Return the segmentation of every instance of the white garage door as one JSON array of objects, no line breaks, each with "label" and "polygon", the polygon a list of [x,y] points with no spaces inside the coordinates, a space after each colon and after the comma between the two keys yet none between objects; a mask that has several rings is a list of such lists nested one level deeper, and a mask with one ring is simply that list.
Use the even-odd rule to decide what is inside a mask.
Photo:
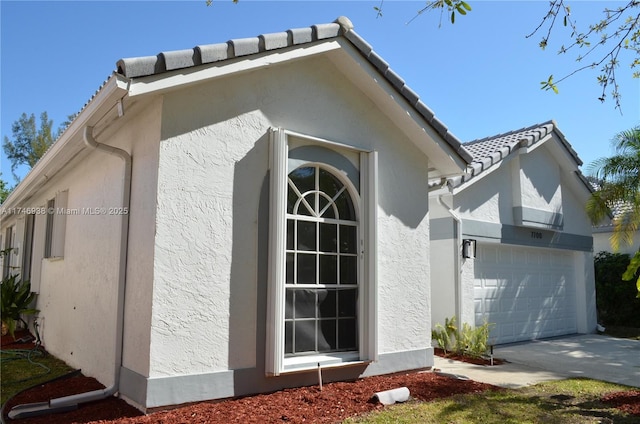
[{"label": "white garage door", "polygon": [[474,296],[476,325],[482,325],[485,321],[496,324],[492,327],[490,342],[497,344],[577,333],[575,281],[571,251],[492,244],[479,244],[474,265]]}]

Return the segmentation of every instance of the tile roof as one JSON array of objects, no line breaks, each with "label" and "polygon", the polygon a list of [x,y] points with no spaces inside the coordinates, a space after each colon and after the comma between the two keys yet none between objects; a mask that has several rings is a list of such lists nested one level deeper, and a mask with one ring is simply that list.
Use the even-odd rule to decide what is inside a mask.
[{"label": "tile roof", "polygon": [[[627,215],[632,215],[634,208],[633,203],[623,200],[619,200],[609,205],[609,220],[600,222],[600,223],[593,225],[594,231],[599,232],[608,232],[613,230],[614,224],[614,220],[617,219],[623,218]],[[601,184],[597,182],[591,181],[590,184],[593,191],[597,191],[601,189]]]},{"label": "tile roof", "polygon": [[335,23],[314,25],[310,27],[297,29],[290,29],[284,32],[265,34],[250,38],[233,39],[223,43],[204,45],[200,45],[190,49],[161,52],[157,55],[122,59],[117,62],[117,72],[129,78],[141,77],[160,74],[165,72],[218,62],[249,55],[337,37],[343,34],[345,27],[339,23]]},{"label": "tile roof", "polygon": [[197,46],[191,49],[161,52],[154,56],[150,56],[120,59],[117,63],[117,73],[129,78],[136,78],[159,74],[180,69],[221,62],[234,58],[341,37],[349,41],[403,97],[438,133],[453,149],[461,157],[470,164],[472,157],[462,146],[461,141],[449,131],[446,125],[436,117],[434,113],[389,65],[363,38],[356,33],[350,20],[345,17],[339,17],[332,23],[313,25],[309,27],[292,29],[282,32],[261,35],[251,38],[233,39],[223,43]]},{"label": "tile roof", "polygon": [[[152,75],[156,75],[179,69],[204,65],[267,51],[290,47],[334,38],[343,37],[350,42],[439,134],[465,162],[470,163],[473,157],[462,147],[462,142],[450,132],[427,105],[421,101],[417,93],[407,86],[402,78],[390,68],[388,63],[377,54],[367,42],[354,31],[352,22],[347,17],[339,17],[333,23],[313,25],[309,27],[293,29],[278,33],[264,34],[251,38],[233,39],[223,43],[198,46],[191,49],[161,52],[155,56],[127,58],[118,60],[116,73],[128,78],[137,78]],[[76,118],[84,112],[101,91],[113,79],[113,74],[106,79],[77,113]],[[66,128],[49,148],[43,157],[62,139],[66,137]],[[23,180],[24,181],[33,172],[34,166]],[[14,195],[19,190],[14,190]]]},{"label": "tile roof", "polygon": [[529,147],[543,139],[554,131],[558,134],[561,141],[578,166],[583,165],[581,161],[574,150],[557,127],[557,124],[552,120],[509,132],[464,143],[463,146],[472,156],[472,160],[463,176],[454,177],[449,179],[449,185],[453,188],[457,187],[477,176],[496,164],[500,162],[513,152],[522,147]]}]

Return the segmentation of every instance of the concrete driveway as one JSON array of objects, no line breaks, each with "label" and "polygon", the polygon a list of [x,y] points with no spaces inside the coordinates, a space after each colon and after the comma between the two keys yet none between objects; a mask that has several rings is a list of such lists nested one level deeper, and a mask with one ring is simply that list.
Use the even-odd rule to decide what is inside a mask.
[{"label": "concrete driveway", "polygon": [[614,338],[606,336],[590,334],[532,341],[498,346],[494,348],[494,357],[508,360],[506,364],[490,367],[473,365],[436,357],[434,366],[443,373],[509,388],[517,388],[545,381],[577,377],[584,377],[636,387],[640,387],[640,341]]},{"label": "concrete driveway", "polygon": [[578,335],[499,346],[494,349],[494,356],[505,359],[514,364],[519,364],[540,369],[570,377],[584,377],[632,386],[640,388],[640,340],[620,339],[602,335],[590,334],[588,335]]}]

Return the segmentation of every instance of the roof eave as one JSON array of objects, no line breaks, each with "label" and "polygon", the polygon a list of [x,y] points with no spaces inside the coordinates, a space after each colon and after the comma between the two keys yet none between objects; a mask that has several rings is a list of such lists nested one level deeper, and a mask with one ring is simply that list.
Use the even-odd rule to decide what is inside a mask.
[{"label": "roof eave", "polygon": [[72,159],[84,148],[82,133],[85,127],[95,125],[121,99],[127,94],[128,79],[118,74],[114,73],[104,84],[64,132],[34,166],[21,182],[13,190],[2,205],[6,211],[23,204],[35,193],[50,180]]},{"label": "roof eave", "polygon": [[129,94],[132,97],[151,94],[156,94],[173,90],[234,74],[242,73],[276,65],[280,63],[288,62],[333,51],[341,47],[336,38],[314,42],[301,49],[297,45],[278,50],[261,52],[251,55],[236,57],[223,61],[146,76],[131,79]]},{"label": "roof eave", "polygon": [[[211,80],[298,60],[320,55],[326,55],[347,74],[363,70],[368,73],[374,84],[385,90],[384,101],[390,100],[403,111],[396,115],[404,119],[411,118],[420,129],[421,134],[413,134],[412,138],[416,144],[420,144],[419,138],[424,139],[425,135],[436,144],[441,151],[436,153],[431,149],[429,158],[433,160],[439,176],[449,176],[462,174],[472,157],[464,148],[461,143],[419,98],[365,43],[354,31],[348,31],[344,37],[327,38],[307,43],[303,46],[295,45],[233,58],[209,64],[180,69],[132,79],[129,91],[129,97],[142,96],[167,92]],[[356,66],[348,65],[341,53],[345,53]],[[351,78],[355,83],[362,86],[366,85],[361,78]]]},{"label": "roof eave", "polygon": [[332,23],[315,25],[309,27],[292,29],[282,32],[235,40],[183,50],[162,52],[155,56],[123,59],[118,62],[118,72],[133,79],[130,92],[130,96],[135,96],[171,90],[208,79],[256,69],[317,54],[328,54],[348,45],[371,65],[373,69],[397,91],[407,104],[405,107],[414,111],[419,120],[424,120],[444,142],[440,147],[447,152],[448,161],[454,164],[453,168],[445,169],[439,176],[460,175],[473,158],[462,144],[406,84],[355,30],[350,20],[341,16]]}]

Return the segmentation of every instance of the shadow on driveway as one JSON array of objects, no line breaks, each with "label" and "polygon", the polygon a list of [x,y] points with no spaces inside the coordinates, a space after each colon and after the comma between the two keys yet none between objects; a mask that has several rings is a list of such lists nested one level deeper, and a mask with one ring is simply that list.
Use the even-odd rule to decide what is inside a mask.
[{"label": "shadow on driveway", "polygon": [[640,341],[636,340],[614,338],[609,336],[591,334],[587,335],[577,335],[496,346],[494,350],[494,356],[506,360],[515,365],[521,365],[569,377],[583,377],[631,386],[640,387]]}]

